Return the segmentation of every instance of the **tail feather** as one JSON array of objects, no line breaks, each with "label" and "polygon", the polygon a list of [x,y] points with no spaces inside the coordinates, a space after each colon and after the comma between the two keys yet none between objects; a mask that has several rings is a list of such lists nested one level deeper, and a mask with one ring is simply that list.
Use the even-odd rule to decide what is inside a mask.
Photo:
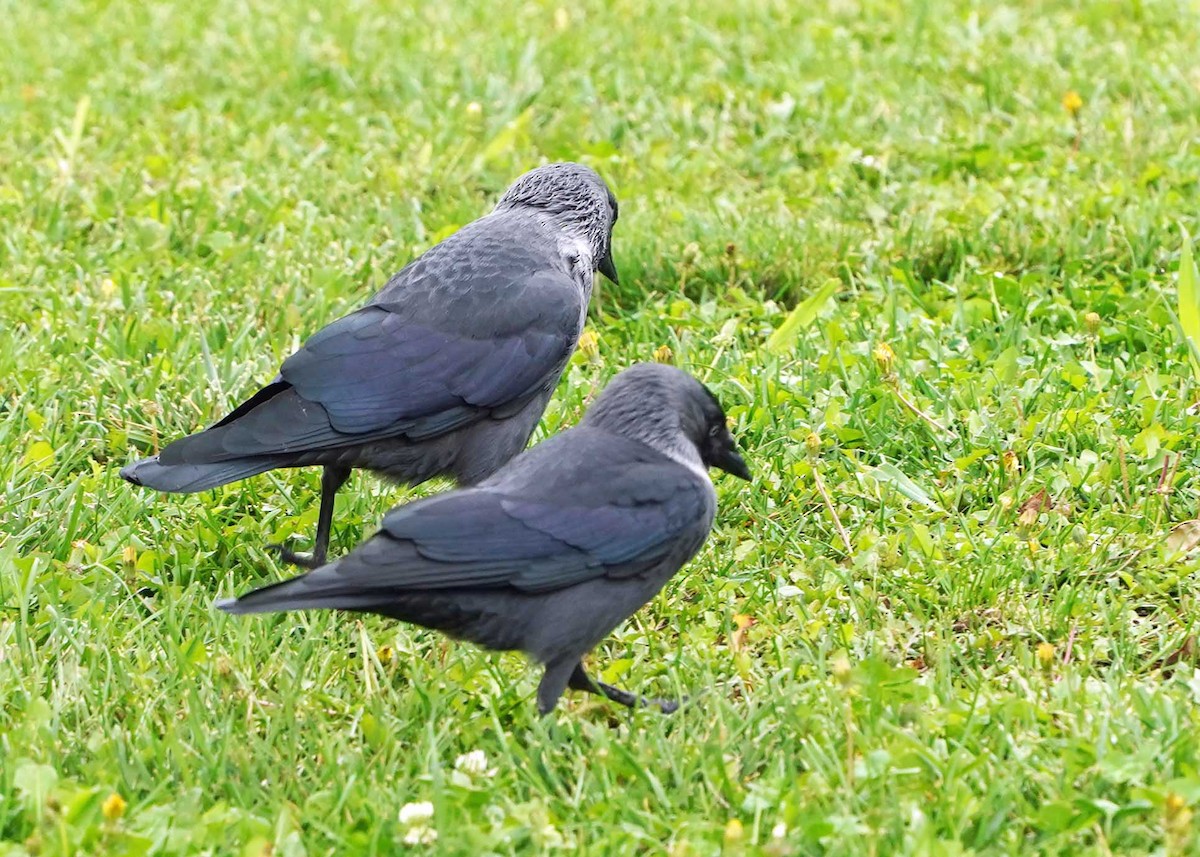
[{"label": "tail feather", "polygon": [[250,591],[237,598],[217,601],[215,606],[227,613],[236,614],[279,612],[309,609],[369,610],[381,604],[381,592],[359,589],[339,571],[340,559],[315,571]]},{"label": "tail feather", "polygon": [[120,470],[120,476],[130,483],[168,493],[195,493],[237,481],[279,467],[280,463],[276,458],[258,457],[210,463],[164,465],[155,456],[131,463]]}]

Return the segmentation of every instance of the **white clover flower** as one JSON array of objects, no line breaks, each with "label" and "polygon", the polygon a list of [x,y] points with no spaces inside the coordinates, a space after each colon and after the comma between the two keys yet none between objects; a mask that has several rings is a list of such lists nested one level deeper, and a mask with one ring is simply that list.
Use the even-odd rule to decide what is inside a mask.
[{"label": "white clover flower", "polygon": [[481,750],[474,750],[456,757],[454,765],[455,769],[471,777],[481,776],[492,777],[496,772],[495,768],[488,768],[486,754]]},{"label": "white clover flower", "polygon": [[434,811],[432,803],[425,801],[421,802],[408,803],[403,806],[399,813],[399,823],[409,826],[422,826],[433,817]]},{"label": "white clover flower", "polygon": [[775,839],[783,839],[787,834],[788,828],[785,822],[780,821],[774,825],[771,831],[771,837]]},{"label": "white clover flower", "polygon": [[431,845],[438,839],[438,833],[434,828],[422,824],[409,828],[402,841],[407,845],[415,846],[420,845]]},{"label": "white clover flower", "polygon": [[554,825],[548,823],[541,829],[541,841],[544,847],[549,848],[562,848],[567,844],[561,833]]},{"label": "white clover flower", "polygon": [[768,114],[780,120],[786,120],[790,118],[795,110],[796,102],[793,96],[788,93],[784,93],[782,97],[777,101],[768,102],[765,106],[765,109]]}]

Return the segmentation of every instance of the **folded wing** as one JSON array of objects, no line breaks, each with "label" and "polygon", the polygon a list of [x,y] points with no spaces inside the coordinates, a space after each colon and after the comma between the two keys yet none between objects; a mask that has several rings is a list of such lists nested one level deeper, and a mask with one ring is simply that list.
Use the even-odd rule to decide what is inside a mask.
[{"label": "folded wing", "polygon": [[323,569],[249,594],[223,608],[243,612],[386,604],[389,597],[416,591],[438,591],[506,589],[527,593],[546,593],[600,577],[623,578],[653,569],[670,557],[685,558],[698,549],[710,527],[713,511],[712,490],[678,464],[644,465],[598,490],[601,495],[588,505],[552,503],[549,498],[521,499],[492,488],[468,489],[434,497],[399,508],[386,517],[380,532],[350,555]]},{"label": "folded wing", "polygon": [[429,321],[399,306],[370,305],[325,327],[284,362],[279,378],[210,429],[165,447],[160,456],[162,464],[216,462],[246,457],[315,451],[399,435],[418,442],[461,428],[489,415],[502,416],[520,409],[530,398],[555,383],[578,338],[582,317],[582,297],[565,274],[548,270],[530,274],[511,286],[515,297],[496,311],[497,323],[479,317],[471,324],[442,318]]}]

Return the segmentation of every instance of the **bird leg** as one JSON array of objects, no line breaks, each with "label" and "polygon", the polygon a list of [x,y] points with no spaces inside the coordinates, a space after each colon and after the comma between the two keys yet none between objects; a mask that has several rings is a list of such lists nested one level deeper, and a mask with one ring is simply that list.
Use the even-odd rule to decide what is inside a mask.
[{"label": "bird leg", "polygon": [[349,477],[351,471],[350,467],[339,465],[326,465],[323,470],[321,486],[321,495],[317,531],[312,555],[305,555],[294,552],[284,544],[268,545],[270,549],[276,551],[284,562],[304,568],[315,569],[325,564],[332,524],[335,496],[337,492]]},{"label": "bird leg", "polygon": [[580,661],[575,667],[568,680],[568,688],[602,695],[613,701],[630,708],[639,707],[655,707],[665,714],[673,713],[680,706],[678,701],[655,698],[646,698],[595,680],[586,674]]},{"label": "bird leg", "polygon": [[546,664],[545,672],[537,690],[537,706],[539,714],[544,717],[550,713],[556,706],[569,681],[573,676],[572,670],[576,666],[568,659]]}]

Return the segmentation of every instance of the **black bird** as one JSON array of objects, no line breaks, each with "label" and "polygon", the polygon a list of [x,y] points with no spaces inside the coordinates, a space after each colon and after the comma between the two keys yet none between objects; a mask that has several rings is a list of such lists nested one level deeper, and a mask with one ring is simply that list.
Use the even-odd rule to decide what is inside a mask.
[{"label": "black bird", "polygon": [[463,485],[476,485],[524,449],[577,343],[584,321],[596,270],[617,282],[611,255],[611,232],[618,215],[617,202],[605,183],[590,167],[560,162],[535,169],[515,181],[491,213],[467,225],[401,270],[361,309],[324,327],[284,362],[277,378],[209,429],[168,444],[158,455],[126,465],[119,474],[131,483],[166,492],[195,493],[277,468],[323,465],[319,520],[312,557],[303,557],[280,545],[285,561],[314,568],[325,562],[336,493],[353,468],[366,468],[396,482],[415,485],[437,476],[450,476]]},{"label": "black bird", "polygon": [[395,508],[384,518],[381,531],[344,557],[315,571],[218,603],[220,609],[236,614],[319,608],[375,613],[427,627],[496,650],[520,650],[546,667],[536,695],[539,713],[550,713],[566,688],[602,694],[624,706],[656,705],[667,713],[678,707],[674,701],[649,700],[591,679],[583,669],[582,656],[650,599],[698,551],[711,529],[717,498],[706,468],[712,465],[746,480],[750,476],[715,397],[688,373],[658,364],[639,364],[620,373],[601,394],[578,425],[529,449],[478,486],[455,490]]}]

